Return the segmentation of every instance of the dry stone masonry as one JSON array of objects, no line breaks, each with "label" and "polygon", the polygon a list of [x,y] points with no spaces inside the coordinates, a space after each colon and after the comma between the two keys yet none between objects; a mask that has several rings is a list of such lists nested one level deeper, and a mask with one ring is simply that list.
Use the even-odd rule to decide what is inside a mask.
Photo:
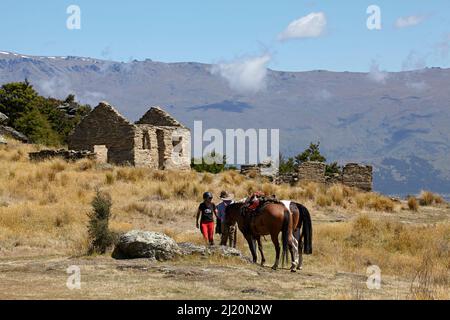
[{"label": "dry stone masonry", "polygon": [[30,160],[35,161],[43,161],[55,158],[60,158],[67,161],[76,161],[82,159],[87,159],[96,160],[96,154],[92,152],[88,151],[78,151],[61,149],[59,150],[42,150],[38,152],[29,153]]},{"label": "dry stone masonry", "polygon": [[[373,190],[373,170],[372,166],[353,163],[346,164],[343,168],[341,173],[337,173],[331,176],[325,175],[326,167],[326,163],[314,162],[306,162],[299,165],[297,172],[295,172],[284,174],[279,174],[275,177],[273,177],[272,181],[277,184],[287,183],[293,185],[297,183],[302,184],[313,182],[327,184],[333,184],[340,183],[348,186],[357,188],[369,192]],[[261,167],[257,166],[242,166],[240,173],[250,177],[262,176],[261,171]]]},{"label": "dry stone masonry", "polygon": [[298,168],[298,180],[303,183],[308,182],[325,183],[325,176],[326,164],[321,162],[303,162]]},{"label": "dry stone masonry", "polygon": [[69,149],[78,150],[88,150],[97,154],[97,161],[102,162],[121,165],[132,165],[140,167],[147,167],[157,169],[177,169],[186,170],[190,169],[191,147],[190,143],[191,139],[190,130],[184,126],[159,107],[152,107],[140,120],[133,124],[120,114],[116,109],[106,102],[101,102],[75,129],[69,138]]},{"label": "dry stone masonry", "polygon": [[362,165],[354,163],[351,163],[344,166],[342,173],[342,183],[349,186],[358,188],[362,190],[368,191],[372,191],[373,177],[373,170],[372,166],[367,165]]}]

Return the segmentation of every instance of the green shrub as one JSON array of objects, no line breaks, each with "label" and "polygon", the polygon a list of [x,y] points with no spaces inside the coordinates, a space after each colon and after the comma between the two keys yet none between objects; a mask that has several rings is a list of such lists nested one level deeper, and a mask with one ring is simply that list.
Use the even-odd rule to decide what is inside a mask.
[{"label": "green shrub", "polygon": [[191,163],[191,168],[198,172],[206,172],[216,174],[222,172],[226,170],[226,157],[213,151],[200,160],[192,158]]},{"label": "green shrub", "polygon": [[88,214],[89,220],[88,233],[89,235],[90,245],[88,254],[98,253],[103,254],[106,252],[107,248],[113,244],[115,236],[109,229],[109,219],[111,215],[111,209],[112,203],[111,198],[108,194],[97,191],[96,195],[93,200],[92,203],[93,210]]},{"label": "green shrub", "polygon": [[26,79],[24,82],[16,82],[4,84],[0,88],[0,111],[9,117],[8,124],[17,130],[28,136],[32,142],[47,145],[55,146],[67,143],[67,139],[70,133],[79,122],[89,113],[91,109],[89,105],[81,105],[75,101],[74,95],[69,95],[64,101],[49,97],[40,96]]}]

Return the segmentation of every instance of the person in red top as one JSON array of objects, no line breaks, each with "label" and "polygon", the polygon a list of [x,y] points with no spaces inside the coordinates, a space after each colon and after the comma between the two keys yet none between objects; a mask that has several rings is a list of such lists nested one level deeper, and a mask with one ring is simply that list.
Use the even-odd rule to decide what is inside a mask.
[{"label": "person in red top", "polygon": [[[217,220],[218,213],[215,205],[212,201],[213,197],[212,193],[206,191],[203,196],[204,201],[200,204],[197,212],[196,221],[196,227],[200,229],[206,242],[210,245],[214,245],[214,217],[215,215]],[[200,224],[199,221],[199,216],[200,218]]]}]

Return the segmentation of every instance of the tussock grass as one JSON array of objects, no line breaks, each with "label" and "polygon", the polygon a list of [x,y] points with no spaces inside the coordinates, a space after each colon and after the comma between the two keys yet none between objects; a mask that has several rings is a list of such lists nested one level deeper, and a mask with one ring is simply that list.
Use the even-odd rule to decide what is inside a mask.
[{"label": "tussock grass", "polygon": [[445,202],[443,198],[439,195],[429,191],[422,191],[419,196],[419,202],[421,206],[425,206],[438,205],[445,204]]},{"label": "tussock grass", "polygon": [[411,280],[411,299],[428,299],[441,298],[448,299],[448,295],[443,288],[448,288],[450,280],[450,223],[433,226],[415,226],[389,220],[372,219],[367,214],[362,214],[349,223],[317,225],[314,232],[315,246],[314,258],[316,263],[333,266],[338,270],[345,269],[357,273],[363,273],[369,264],[379,266],[383,274],[399,275]]},{"label": "tussock grass", "polygon": [[[136,228],[164,231],[179,241],[188,241],[203,244],[199,231],[195,229],[194,216],[204,191],[211,191],[215,196],[216,203],[221,190],[225,189],[233,193],[236,199],[241,199],[258,189],[282,199],[287,199],[307,204],[311,211],[334,208],[352,213],[359,211],[366,212],[351,223],[327,224],[316,225],[314,229],[314,258],[322,265],[333,265],[350,270],[359,270],[369,263],[380,265],[383,271],[401,275],[405,272],[413,278],[426,252],[431,254],[434,265],[435,280],[441,286],[450,267],[450,227],[444,223],[435,227],[407,226],[391,221],[372,220],[371,212],[399,212],[401,207],[389,198],[375,193],[365,193],[339,184],[327,187],[313,183],[291,186],[286,184],[275,185],[262,178],[249,179],[234,171],[228,171],[215,175],[192,172],[163,171],[138,168],[113,166],[106,168],[88,160],[69,163],[57,159],[43,162],[29,162],[28,152],[39,150],[40,146],[26,145],[11,141],[7,146],[0,146],[0,248],[11,251],[20,248],[35,248],[40,254],[44,251],[61,254],[83,254],[89,247],[87,240],[88,214],[92,209],[91,204],[98,189],[111,195],[113,205],[111,209],[110,228],[111,232],[123,232]],[[429,195],[422,194],[422,198],[432,205],[441,206],[441,200],[435,194],[431,203]],[[247,250],[241,236],[237,247]]]},{"label": "tussock grass", "polygon": [[415,197],[409,197],[407,201],[408,206],[409,210],[416,212],[418,211],[419,205],[418,201],[417,200]]}]

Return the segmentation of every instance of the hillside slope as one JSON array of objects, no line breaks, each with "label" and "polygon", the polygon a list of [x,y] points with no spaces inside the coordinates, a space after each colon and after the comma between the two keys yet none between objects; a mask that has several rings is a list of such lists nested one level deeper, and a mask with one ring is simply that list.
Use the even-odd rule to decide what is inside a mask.
[{"label": "hillside slope", "polygon": [[406,72],[384,74],[382,79],[363,73],[318,71],[304,72],[281,72],[269,70],[266,90],[255,94],[239,94],[230,89],[228,83],[220,76],[211,73],[211,65],[196,63],[162,63],[149,60],[124,63],[77,57],[36,57],[0,52],[0,84],[13,81],[22,81],[25,77],[43,94],[62,98],[73,92],[81,102],[95,105],[101,100],[106,100],[113,104],[127,117],[136,121],[151,105],[160,105],[192,129],[194,120],[204,120],[204,127],[224,128],[280,128],[281,150],[284,154],[293,155],[304,149],[310,142],[319,140],[328,160],[368,162],[375,166],[375,189],[385,193],[398,194],[416,193],[423,188],[450,195],[450,164],[449,160],[450,142],[450,90],[450,70],[435,68]]}]

